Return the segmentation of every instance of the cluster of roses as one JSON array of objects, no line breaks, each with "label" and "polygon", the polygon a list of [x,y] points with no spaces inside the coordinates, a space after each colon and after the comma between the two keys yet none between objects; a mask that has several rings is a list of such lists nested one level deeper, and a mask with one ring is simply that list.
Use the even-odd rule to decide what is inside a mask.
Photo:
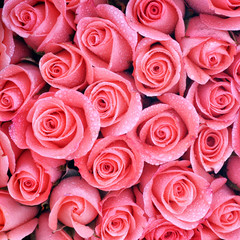
[{"label": "cluster of roses", "polygon": [[134,240],[143,239],[214,240],[218,239],[240,240],[240,197],[227,186],[222,169],[228,159],[228,178],[239,186],[240,140],[240,49],[238,45],[240,25],[240,1],[230,0],[182,0],[133,0],[115,3],[119,8],[109,4],[106,0],[5,0],[0,13],[0,177],[0,239],[20,240],[32,233],[37,240],[54,239],[94,240],[101,239]]}]

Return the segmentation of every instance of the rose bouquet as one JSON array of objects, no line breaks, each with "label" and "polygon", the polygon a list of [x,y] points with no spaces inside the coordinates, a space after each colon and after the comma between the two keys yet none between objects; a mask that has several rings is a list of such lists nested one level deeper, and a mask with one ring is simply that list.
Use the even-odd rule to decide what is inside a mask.
[{"label": "rose bouquet", "polygon": [[64,240],[168,240],[240,240],[240,42],[240,2],[233,0],[123,0],[3,0],[0,9],[0,240],[45,239]]}]

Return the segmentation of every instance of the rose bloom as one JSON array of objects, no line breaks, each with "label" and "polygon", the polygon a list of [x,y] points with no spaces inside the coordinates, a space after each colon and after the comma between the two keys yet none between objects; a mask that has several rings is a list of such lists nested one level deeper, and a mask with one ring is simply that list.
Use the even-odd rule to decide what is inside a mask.
[{"label": "rose bloom", "polygon": [[92,236],[94,232],[90,227],[86,225],[93,221],[100,213],[99,209],[100,195],[97,189],[92,187],[86,182],[78,176],[70,177],[62,180],[53,190],[50,197],[50,208],[51,210],[49,216],[49,227],[53,230],[57,230],[57,226],[58,220],[62,222],[65,226],[72,227],[82,238],[87,238]]},{"label": "rose bloom", "polygon": [[75,160],[75,164],[79,169],[81,176],[91,185],[99,189],[106,191],[117,190],[121,189],[128,188],[136,184],[141,175],[143,168],[144,163],[133,141],[125,135],[120,136],[109,136],[101,139],[97,142],[95,144],[89,153],[81,158]]},{"label": "rose bloom", "polygon": [[43,87],[45,83],[42,78],[38,68],[34,65],[29,63],[21,63],[17,65],[9,65],[0,72],[0,121],[6,121],[10,120],[16,116],[22,109],[27,102]]},{"label": "rose bloom", "polygon": [[211,205],[211,215],[205,220],[207,221],[203,223],[212,230],[220,239],[231,240],[238,240],[240,235],[240,223],[239,219],[240,213],[240,196],[237,195],[224,184],[221,188],[219,184],[215,184],[212,204]]},{"label": "rose bloom", "polygon": [[98,112],[100,117],[101,131],[104,136],[109,135],[120,135],[124,134],[129,131],[134,127],[140,116],[142,108],[141,98],[138,92],[134,90],[133,86],[129,80],[129,75],[119,75],[112,72],[106,69],[102,68],[94,68],[94,78],[93,83],[88,86],[84,93],[89,99],[95,108]]},{"label": "rose bloom", "polygon": [[54,44],[48,47],[50,52],[43,55],[39,63],[39,68],[44,80],[49,84],[54,87],[62,89],[66,88],[78,90],[84,90],[88,84],[92,83],[93,76],[93,72],[92,67],[89,61],[78,48],[74,45],[70,43],[60,43],[58,44]]},{"label": "rose bloom", "polygon": [[167,220],[178,227],[187,230],[194,229],[199,224],[209,211],[212,199],[212,191],[209,182],[202,177],[194,173],[189,167],[189,161],[183,160],[181,161],[174,161],[161,165],[157,171],[146,185],[143,192],[144,206],[146,214],[150,217],[154,217],[156,214],[160,214]]},{"label": "rose bloom", "polygon": [[240,75],[239,77],[240,69],[240,47],[238,44],[237,50],[237,54],[235,55],[233,63],[230,66],[226,71],[232,78],[231,81],[232,91],[234,95],[237,99],[240,99]]},{"label": "rose bloom", "polygon": [[[14,198],[13,200],[7,191],[0,190],[0,217],[1,221],[0,230],[0,234],[6,233],[8,235],[12,235],[12,237],[8,236],[8,239],[21,239],[20,235],[21,236],[24,235],[23,237],[31,233],[35,228],[37,224],[37,219],[34,219],[38,212],[38,207],[31,207],[22,205],[14,200]],[[16,232],[13,231],[16,230]]]},{"label": "rose bloom", "polygon": [[170,239],[177,240],[188,240],[192,239],[194,233],[193,230],[188,230],[182,229],[174,225],[170,222],[160,216],[156,217],[158,218],[149,218],[147,226],[145,228],[141,238],[139,239],[150,240],[158,240],[156,239],[162,240],[166,240]]},{"label": "rose bloom", "polygon": [[[22,204],[27,205],[37,205],[47,200],[51,190],[52,182],[56,181],[61,175],[61,172],[56,168],[60,165],[57,161],[57,166],[50,171],[45,166],[45,161],[56,162],[56,160],[39,156],[37,161],[34,156],[28,149],[17,159],[16,169],[10,179],[8,183],[8,187],[9,193],[14,199]],[[43,161],[41,162],[39,161],[39,157]],[[61,163],[64,164],[64,161]]]},{"label": "rose bloom", "polygon": [[149,163],[158,165],[164,162],[175,160],[182,156],[193,142],[197,136],[199,124],[199,120],[197,112],[189,101],[182,97],[171,93],[166,93],[158,98],[164,103],[159,103],[146,108],[143,110],[139,120],[131,132],[127,135],[134,140],[143,160]]},{"label": "rose bloom", "polygon": [[74,90],[60,90],[56,92],[50,92],[42,94],[38,99],[32,102],[18,115],[13,120],[13,122],[10,128],[10,134],[13,140],[19,148],[28,148],[42,156],[58,159],[65,159],[70,160],[85,155],[91,148],[98,135],[100,127],[100,124],[98,112],[94,109],[89,100],[81,93]]},{"label": "rose bloom", "polygon": [[186,98],[193,104],[197,111],[199,115],[201,123],[205,123],[209,127],[217,130],[225,128],[229,126],[233,123],[236,118],[239,107],[239,103],[235,96],[232,92],[231,84],[232,78],[228,75],[224,73],[221,73],[213,76],[206,84],[202,85],[195,82],[192,85],[189,90]]},{"label": "rose bloom", "polygon": [[111,192],[105,196],[101,203],[101,209],[103,216],[99,216],[97,221],[97,225],[95,229],[96,235],[95,239],[107,240],[111,239],[126,240],[138,240],[142,234],[143,230],[146,225],[146,220],[144,216],[143,217],[144,212],[134,201],[134,197],[132,192],[129,188],[122,191]]},{"label": "rose bloom", "polygon": [[15,155],[11,145],[11,143],[7,135],[1,129],[0,132],[0,188],[7,186],[8,178],[9,180],[8,174],[8,170],[10,170],[11,174],[13,174],[15,170],[15,164],[16,166],[15,159]]},{"label": "rose bloom", "polygon": [[124,71],[130,67],[133,56],[138,39],[137,33],[129,27],[126,21],[125,16],[120,10],[113,6],[105,4],[101,4],[96,7],[98,17],[89,17],[83,18],[78,22],[77,29],[74,40],[79,47],[82,51],[89,59],[92,65],[99,67],[103,67],[115,72]]},{"label": "rose bloom", "polygon": [[230,156],[233,150],[232,148],[231,133],[231,128],[226,128],[219,130],[215,130],[208,127],[204,124],[201,124],[199,130],[198,137],[195,141],[191,148],[190,160],[192,165],[193,171],[201,175],[202,170],[207,172],[214,171],[215,175],[219,172],[225,162]]},{"label": "rose bloom", "polygon": [[164,93],[169,92],[180,92],[181,96],[184,93],[186,85],[186,75],[182,59],[182,52],[180,47],[178,43],[170,37],[163,35],[159,34],[158,36],[157,33],[155,39],[144,38],[138,43],[135,55],[133,64],[134,66],[134,70],[133,74],[136,86],[139,91],[148,96],[158,96]]},{"label": "rose bloom", "polygon": [[0,70],[10,64],[11,58],[14,52],[14,47],[15,47],[13,38],[13,34],[11,30],[8,29],[2,21],[2,9],[0,9],[0,37],[1,35],[0,42]]},{"label": "rose bloom", "polygon": [[201,14],[200,16],[203,22],[210,27],[215,29],[226,30],[231,30],[233,31],[240,30],[239,24],[240,22],[240,5],[239,1],[231,0],[226,0],[222,1],[216,0],[205,0],[201,1],[195,0],[186,0],[187,4],[192,8],[194,9],[194,11]]},{"label": "rose bloom", "polygon": [[223,72],[225,70],[230,66],[234,59],[234,55],[236,54],[236,45],[235,43],[227,31],[214,30],[214,35],[212,29],[202,23],[199,17],[195,17],[190,19],[186,33],[186,37],[181,40],[181,45],[183,52],[183,57],[186,71],[189,78],[201,84],[205,84],[209,80],[212,75]]},{"label": "rose bloom", "polygon": [[7,27],[17,34],[25,39],[26,43],[34,49],[38,51],[45,51],[47,48],[49,43],[54,42],[65,42],[70,40],[70,36],[73,32],[72,28],[69,24],[73,19],[70,20],[66,15],[66,4],[64,0],[56,1],[46,0],[42,1],[36,0],[27,0],[23,1],[19,0],[9,0],[4,3],[3,9],[2,18]]},{"label": "rose bloom", "polygon": [[184,25],[183,18],[185,11],[184,1],[180,0],[130,0],[127,5],[126,10],[126,16],[130,26],[139,33],[144,36],[151,37],[157,34],[156,30],[164,33],[169,34],[173,33],[175,28],[175,35],[177,40],[180,40],[184,35],[185,29]]}]

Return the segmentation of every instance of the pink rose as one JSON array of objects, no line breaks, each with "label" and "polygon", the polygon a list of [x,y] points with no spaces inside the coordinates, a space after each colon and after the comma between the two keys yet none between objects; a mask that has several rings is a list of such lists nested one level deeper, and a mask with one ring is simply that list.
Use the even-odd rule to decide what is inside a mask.
[{"label": "pink rose", "polygon": [[48,212],[44,212],[43,214],[42,212],[39,218],[38,227],[37,227],[35,232],[36,240],[45,240],[49,239],[54,240],[72,240],[72,239],[64,230],[60,230],[54,231],[53,230],[49,228],[48,223],[49,214]]},{"label": "pink rose", "polygon": [[85,156],[79,159],[75,159],[75,164],[79,169],[81,176],[91,185],[99,189],[106,191],[117,190],[121,189],[128,188],[136,184],[141,175],[143,168],[143,161],[140,156],[139,152],[137,150],[133,141],[125,135],[120,136],[110,136],[100,139],[93,147],[89,153]]},{"label": "pink rose", "polygon": [[74,90],[60,90],[56,92],[49,92],[41,95],[39,99],[32,104],[13,119],[13,122],[10,128],[10,135],[19,148],[28,148],[42,156],[58,159],[65,159],[70,160],[85,155],[91,148],[98,136],[100,125],[98,112],[94,109],[87,97],[86,97],[81,93]]},{"label": "pink rose", "polygon": [[[0,239],[3,240],[17,240],[24,239],[34,231],[38,223],[38,219],[36,218],[34,218],[29,221],[25,223],[21,224],[23,225],[18,226],[11,230],[6,232],[0,232]],[[14,212],[13,214],[15,214]]]},{"label": "pink rose", "polygon": [[213,198],[211,206],[211,215],[209,216],[204,224],[212,230],[219,238],[227,240],[238,240],[240,235],[240,196],[234,195],[236,194],[225,185],[217,189],[219,190],[214,191]]},{"label": "pink rose", "polygon": [[[15,229],[15,228],[20,226],[28,222],[34,218],[37,215],[38,211],[38,207],[31,207],[22,205],[14,200],[14,198],[13,200],[7,191],[0,190],[0,216],[1,222],[0,229],[0,233]],[[37,222],[35,222],[35,227],[37,224]]]},{"label": "pink rose", "polygon": [[203,220],[210,208],[212,197],[212,193],[209,182],[200,176],[194,173],[189,167],[189,161],[174,161],[161,165],[158,170],[144,188],[143,197],[144,201],[145,211],[149,217],[153,217],[159,213],[167,220],[178,227],[187,230],[193,229]]},{"label": "pink rose", "polygon": [[97,236],[102,240],[118,239],[125,240],[138,240],[142,234],[144,228],[146,224],[146,220],[144,216],[143,217],[144,212],[134,201],[134,197],[130,189],[126,189],[123,191],[111,192],[102,200],[101,205],[102,212],[103,216],[99,217],[95,231]]},{"label": "pink rose", "polygon": [[131,29],[128,25],[126,21],[125,16],[121,11],[113,6],[105,4],[101,4],[96,7],[98,17],[89,17],[83,18],[78,22],[76,34],[74,39],[76,43],[82,51],[89,59],[92,65],[99,67],[103,67],[115,72],[123,71],[127,69],[131,66],[132,56],[136,46],[138,39],[137,33]]},{"label": "pink rose", "polygon": [[193,170],[200,175],[204,171],[209,172],[214,171],[215,175],[219,172],[225,162],[230,156],[233,150],[232,149],[231,132],[230,128],[225,128],[220,130],[216,130],[209,128],[204,124],[200,126],[198,136],[191,148],[190,160],[192,165]]},{"label": "pink rose", "polygon": [[95,68],[94,73],[94,78],[93,83],[88,86],[84,93],[89,99],[95,108],[99,112],[101,127],[101,131],[105,137],[105,135],[120,135],[124,134],[132,129],[135,125],[138,120],[141,113],[142,107],[141,99],[139,94],[133,88],[132,84],[128,79],[128,75],[118,75],[106,69],[102,68]]},{"label": "pink rose", "polygon": [[174,225],[170,222],[160,216],[157,218],[150,218],[146,227],[145,228],[141,238],[139,239],[152,240],[158,240],[156,239],[166,240],[170,239],[177,240],[188,240],[192,239],[194,233],[193,230],[188,230],[182,229]]},{"label": "pink rose", "polygon": [[72,28],[69,24],[69,19],[66,15],[66,4],[64,0],[57,1],[46,0],[42,1],[36,0],[25,0],[24,2],[19,0],[8,0],[3,7],[3,20],[7,27],[16,33],[20,36],[23,37],[29,46],[38,51],[45,51],[47,48],[49,43],[54,42],[65,42],[70,40],[70,36],[73,32]]},{"label": "pink rose", "polygon": [[240,188],[240,177],[239,173],[240,169],[240,158],[237,156],[231,156],[228,160],[226,168],[227,171],[226,172],[228,179],[239,188]]},{"label": "pink rose", "polygon": [[94,188],[89,185],[82,179],[78,176],[74,177],[71,177],[64,179],[54,188],[50,197],[50,207],[51,211],[49,217],[49,227],[53,230],[57,230],[57,226],[58,220],[62,222],[66,226],[74,228],[77,233],[82,237],[86,238],[92,236],[94,232],[87,224],[88,224],[94,220],[100,212],[99,209],[100,195],[97,189]]},{"label": "pink rose", "polygon": [[183,18],[185,11],[184,1],[180,0],[130,0],[127,5],[126,12],[126,16],[130,26],[142,35],[146,37],[151,37],[157,34],[156,30],[164,33],[169,34],[173,33],[175,28],[175,35],[177,40],[180,40],[184,35],[185,29],[184,25]]},{"label": "pink rose", "polygon": [[[8,187],[9,193],[14,199],[22,204],[27,205],[37,205],[47,200],[51,190],[52,182],[56,181],[61,175],[61,171],[58,171],[57,167],[51,171],[48,171],[47,166],[45,167],[44,160],[51,161],[57,161],[54,159],[47,158],[46,160],[42,156],[43,161],[38,163],[34,157],[28,149],[17,159],[16,169],[14,173],[11,177],[8,183]],[[64,162],[61,163],[64,164]]]},{"label": "pink rose", "polygon": [[234,95],[237,99],[240,99],[240,78],[239,74],[240,70],[240,45],[238,45],[237,50],[237,54],[235,55],[233,63],[230,66],[227,70],[226,70],[228,74],[232,77],[231,80],[232,91]]},{"label": "pink rose", "polygon": [[17,65],[10,64],[0,72],[0,121],[7,121],[13,119],[18,113],[22,111],[23,108],[30,99],[43,87],[45,83],[42,78],[39,69],[35,65],[28,63],[21,63]]},{"label": "pink rose", "polygon": [[66,88],[78,90],[84,90],[88,84],[92,83],[93,76],[93,72],[92,67],[89,61],[77,47],[70,43],[59,43],[61,44],[56,44],[49,46],[49,50],[52,50],[44,55],[40,60],[39,65],[40,71],[42,75],[44,80],[49,84],[54,87],[62,89]]},{"label": "pink rose", "polygon": [[232,143],[233,149],[238,156],[240,156],[240,140],[239,136],[240,130],[240,113],[238,113],[234,123],[233,125],[232,134]]},{"label": "pink rose", "polygon": [[9,65],[14,52],[14,44],[13,35],[12,31],[8,29],[2,21],[2,9],[0,9],[0,48],[0,70]]},{"label": "pink rose", "polygon": [[196,111],[190,102],[183,97],[170,93],[166,93],[158,98],[164,103],[159,103],[146,108],[143,110],[139,120],[131,132],[127,135],[134,140],[142,158],[148,163],[157,165],[177,159],[182,156],[193,142],[197,136],[199,124],[199,119]]},{"label": "pink rose", "polygon": [[207,25],[212,28],[216,29],[233,31],[240,30],[239,23],[240,25],[240,5],[239,1],[231,0],[226,0],[222,1],[216,0],[204,0],[200,1],[196,0],[186,0],[187,4],[197,12],[197,13],[201,13],[200,16],[202,21]]},{"label": "pink rose", "polygon": [[230,66],[234,59],[234,55],[236,54],[236,44],[230,36],[228,32],[226,31],[213,30],[202,23],[199,17],[195,17],[190,19],[186,33],[186,37],[181,40],[181,45],[183,52],[183,57],[187,74],[189,78],[201,84],[205,84],[209,80],[212,75],[223,72],[225,70]]},{"label": "pink rose", "polygon": [[202,85],[195,82],[192,85],[189,90],[186,98],[193,104],[197,111],[199,115],[201,123],[206,123],[208,127],[212,128],[216,130],[222,129],[227,127],[231,125],[234,121],[236,117],[237,113],[239,109],[239,103],[235,97],[232,92],[231,84],[232,78],[228,75],[224,73],[219,73],[221,74],[214,75],[206,84]]},{"label": "pink rose", "polygon": [[133,66],[134,64],[134,70],[133,74],[136,86],[139,91],[148,96],[158,96],[164,93],[169,92],[179,92],[182,96],[184,92],[186,87],[186,75],[183,64],[182,57],[182,53],[179,44],[174,40],[170,37],[163,35],[156,35],[155,39],[144,38],[138,43],[136,51]]}]

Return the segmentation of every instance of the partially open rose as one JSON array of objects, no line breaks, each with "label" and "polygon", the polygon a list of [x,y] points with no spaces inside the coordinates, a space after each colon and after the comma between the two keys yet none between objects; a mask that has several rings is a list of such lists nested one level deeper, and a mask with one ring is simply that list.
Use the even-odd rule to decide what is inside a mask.
[{"label": "partially open rose", "polygon": [[192,171],[189,167],[190,163],[187,161],[181,160],[183,161],[174,161],[161,165],[149,182],[145,186],[143,194],[144,204],[145,211],[149,217],[154,217],[155,215],[160,213],[164,218],[180,228],[188,230],[190,229],[194,229],[206,215],[210,208],[212,197],[212,193],[209,182]]},{"label": "partially open rose", "polygon": [[13,64],[9,65],[0,72],[0,121],[6,121],[10,120],[19,113],[27,102],[43,87],[45,83],[42,78],[39,69],[35,65],[28,63],[21,63],[17,65]]},{"label": "partially open rose", "polygon": [[200,122],[205,123],[211,128],[216,129],[216,130],[225,128],[229,126],[233,123],[236,118],[239,107],[239,101],[235,97],[233,93],[231,84],[232,78],[228,75],[224,73],[220,73],[213,76],[207,83],[202,85],[195,82],[192,85],[189,90],[186,98],[193,104],[196,109],[198,113],[200,118]]},{"label": "partially open rose", "polygon": [[204,0],[200,1],[196,0],[186,0],[186,1],[190,7],[194,9],[195,12],[201,13],[200,16],[203,22],[210,27],[215,29],[226,30],[234,30],[232,31],[240,30],[239,24],[240,22],[240,5],[239,1],[233,0],[226,0],[222,1],[216,0]]},{"label": "partially open rose", "polygon": [[224,163],[230,156],[233,150],[232,147],[231,128],[225,128],[221,130],[216,130],[209,128],[204,124],[200,126],[198,136],[194,143],[191,147],[191,151],[190,160],[192,165],[193,171],[201,175],[202,170],[208,172],[213,171],[216,175],[220,170]]},{"label": "partially open rose", "polygon": [[213,30],[202,23],[199,17],[195,17],[190,19],[186,33],[186,37],[181,40],[181,45],[183,52],[183,57],[185,65],[185,68],[189,77],[200,84],[205,84],[209,80],[212,75],[223,72],[225,70],[230,66],[234,59],[234,55],[236,54],[236,45],[235,43],[227,31]]},{"label": "partially open rose", "polygon": [[[1,221],[0,228],[0,233],[15,229],[15,228],[20,226],[26,223],[31,220],[37,215],[38,211],[38,207],[31,207],[22,205],[14,200],[14,198],[13,200],[7,191],[0,190],[0,217]],[[35,228],[37,224],[35,220]]]},{"label": "partially open rose", "polygon": [[240,196],[237,195],[225,185],[224,185],[216,191],[214,189],[213,199],[211,207],[211,214],[206,220],[204,224],[212,230],[220,239],[233,240],[238,240],[240,235]]},{"label": "partially open rose", "polygon": [[47,200],[51,190],[52,182],[57,180],[61,176],[56,167],[53,171],[48,171],[47,166],[45,167],[44,160],[51,161],[57,161],[54,159],[47,158],[46,160],[42,157],[43,161],[40,163],[36,162],[34,157],[28,149],[17,159],[16,169],[14,173],[11,177],[8,183],[8,189],[10,194],[14,199],[22,204],[27,205],[37,205]]},{"label": "partially open rose", "polygon": [[99,133],[100,125],[99,115],[90,102],[83,94],[74,90],[58,90],[60,91],[46,93],[32,103],[13,119],[10,131],[11,137],[19,148],[28,148],[42,156],[60,159],[66,159],[70,160],[85,155],[90,150]]},{"label": "partially open rose", "polygon": [[40,60],[39,64],[39,68],[44,80],[49,84],[54,87],[62,89],[66,88],[73,89],[77,89],[81,91],[85,89],[88,84],[92,83],[93,76],[93,72],[92,67],[89,61],[78,48],[74,45],[70,43],[62,43],[58,44],[54,44],[49,47],[49,52],[44,55]]},{"label": "partially open rose", "polygon": [[144,36],[151,37],[156,34],[156,30],[164,33],[169,34],[173,33],[175,28],[175,35],[178,41],[184,36],[184,31],[185,31],[183,19],[185,7],[184,9],[184,2],[181,0],[130,0],[127,5],[126,12],[126,16],[129,23],[131,27]]},{"label": "partially open rose", "polygon": [[66,4],[64,0],[56,1],[46,0],[42,1],[34,0],[28,0],[24,1],[16,0],[10,0],[6,1],[3,7],[3,20],[7,27],[16,33],[20,36],[23,37],[29,46],[38,51],[44,51],[48,48],[48,43],[53,42],[64,42],[70,40],[70,36],[73,32],[73,28],[69,25],[68,18],[66,18]]},{"label": "partially open rose", "polygon": [[15,170],[15,164],[16,166],[15,159],[15,155],[11,145],[11,143],[7,135],[1,130],[0,131],[0,188],[7,186],[8,178],[9,180],[8,173],[8,169],[13,174]]},{"label": "partially open rose", "polygon": [[91,185],[99,189],[106,191],[123,189],[128,188],[134,185],[138,180],[141,175],[143,167],[143,161],[140,157],[140,155],[135,146],[134,142],[129,138],[125,134],[121,136],[109,136],[102,139],[98,141],[87,155],[79,159],[75,159],[75,164],[79,169],[81,176]]},{"label": "partially open rose", "polygon": [[142,39],[138,44],[136,50],[133,64],[134,66],[134,71],[133,73],[136,86],[139,91],[143,93],[147,96],[158,96],[164,93],[169,92],[180,92],[181,95],[183,95],[186,85],[186,74],[184,68],[182,57],[182,53],[179,44],[170,37],[165,35],[160,34],[156,35],[154,39],[146,38]]},{"label": "partially open rose", "polygon": [[158,218],[149,218],[147,226],[146,226],[142,235],[140,239],[149,240],[158,240],[156,239],[166,240],[170,239],[175,240],[188,240],[192,239],[194,233],[193,230],[188,230],[182,229],[174,225],[170,222],[165,219],[161,216],[156,217]]},{"label": "partially open rose", "polygon": [[137,42],[137,33],[130,28],[127,23],[124,14],[118,9],[113,6],[105,4],[99,4],[96,9],[99,17],[87,17],[83,18],[78,22],[77,29],[75,37],[75,42],[89,59],[91,63],[95,66],[107,68],[112,71],[117,72],[125,70],[130,67],[133,55]]},{"label": "partially open rose", "polygon": [[143,217],[144,212],[134,201],[134,197],[132,192],[130,189],[126,189],[123,191],[114,191],[105,196],[101,203],[101,207],[103,216],[98,218],[97,225],[95,230],[98,237],[102,240],[112,240],[116,239],[127,240],[138,240],[142,234],[144,228],[146,224],[146,220],[144,216]]},{"label": "partially open rose", "polygon": [[49,227],[53,230],[57,230],[57,224],[59,219],[64,225],[74,228],[77,233],[82,237],[86,238],[92,236],[94,232],[93,229],[86,225],[95,219],[100,212],[99,209],[100,195],[97,189],[92,187],[86,182],[78,176],[63,179],[54,189],[50,197],[50,207],[51,211],[49,217]]},{"label": "partially open rose", "polygon": [[175,160],[182,156],[184,153],[193,142],[197,136],[199,124],[199,119],[196,111],[190,102],[183,97],[170,93],[166,93],[158,98],[164,103],[159,103],[146,108],[143,110],[139,120],[133,129],[127,135],[134,140],[142,158],[149,163],[158,165],[164,162]]},{"label": "partially open rose", "polygon": [[102,68],[95,68],[94,73],[94,78],[93,83],[88,86],[84,93],[88,97],[95,108],[99,112],[101,127],[101,131],[104,136],[109,135],[121,135],[126,133],[132,129],[138,120],[141,113],[142,107],[141,99],[139,93],[135,91],[131,83],[128,78],[130,77],[126,75],[126,77],[116,74],[106,69]]}]

